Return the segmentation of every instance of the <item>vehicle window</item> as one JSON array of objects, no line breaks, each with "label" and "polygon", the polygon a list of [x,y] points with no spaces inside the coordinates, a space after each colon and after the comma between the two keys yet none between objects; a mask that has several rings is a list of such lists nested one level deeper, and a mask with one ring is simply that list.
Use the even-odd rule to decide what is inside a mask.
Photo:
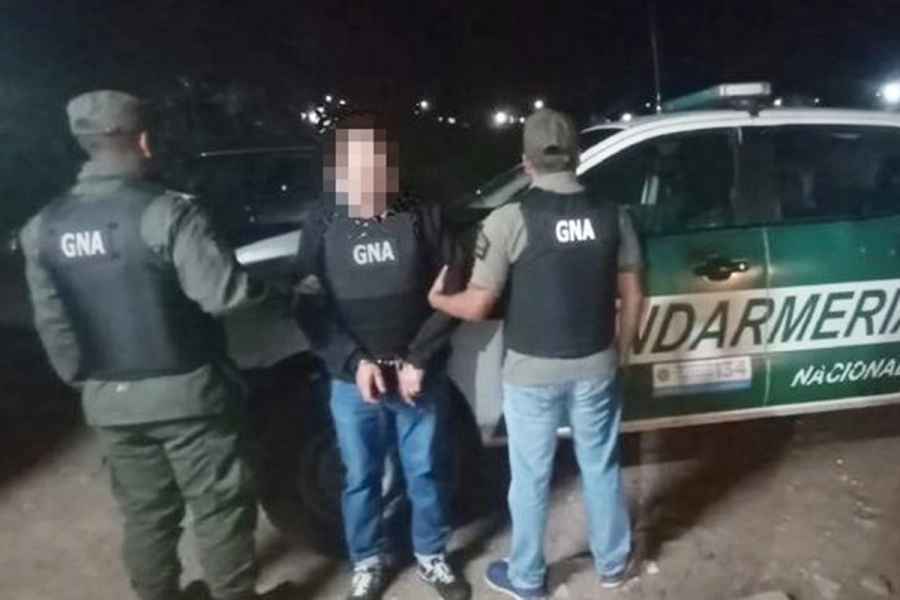
[{"label": "vehicle window", "polygon": [[633,213],[645,231],[662,233],[725,227],[735,223],[736,178],[732,134],[729,130],[716,130],[658,138],[640,144],[599,164],[582,175],[582,180],[588,188],[601,196],[622,204],[634,205]]},{"label": "vehicle window", "polygon": [[253,220],[260,225],[295,224],[302,222],[304,215],[320,198],[319,191],[321,187],[321,171],[311,156],[299,153],[256,157],[253,166],[253,188],[251,197]]},{"label": "vehicle window", "polygon": [[473,193],[460,200],[457,204],[476,209],[494,209],[504,205],[511,201],[518,193],[527,188],[529,180],[522,165],[520,164],[507,170],[483,184]]},{"label": "vehicle window", "polygon": [[775,185],[782,221],[793,221],[848,218],[900,211],[900,131],[875,127],[805,126],[766,129],[757,134],[770,143],[774,157]]},{"label": "vehicle window", "polygon": [[196,162],[192,169],[186,188],[190,193],[195,194],[208,213],[216,230],[231,239],[235,229],[240,226],[247,212],[247,199],[249,195],[249,172],[247,164],[238,157],[219,157],[212,159],[203,159]]},{"label": "vehicle window", "polygon": [[579,133],[579,146],[583,152],[588,150],[602,141],[624,130],[620,127],[609,127],[605,126],[598,129],[592,129]]},{"label": "vehicle window", "polygon": [[599,196],[620,204],[629,205],[638,205],[642,203],[642,196],[654,148],[649,144],[640,144],[613,156],[580,175],[580,180],[587,189]]},{"label": "vehicle window", "polygon": [[270,197],[276,196],[295,197],[300,193],[307,193],[317,189],[316,183],[321,176],[310,158],[300,155],[290,155],[261,158],[257,164],[259,181],[258,193]]}]

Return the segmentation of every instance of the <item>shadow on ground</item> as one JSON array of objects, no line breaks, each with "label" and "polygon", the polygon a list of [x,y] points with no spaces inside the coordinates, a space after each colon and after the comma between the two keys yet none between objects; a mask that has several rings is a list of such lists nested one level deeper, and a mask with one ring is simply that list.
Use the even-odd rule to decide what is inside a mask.
[{"label": "shadow on ground", "polygon": [[34,332],[16,327],[0,327],[0,343],[3,359],[0,363],[0,486],[34,468],[57,451],[60,447],[81,425],[80,408],[76,394],[59,382],[47,363]]},{"label": "shadow on ground", "polygon": [[[797,417],[770,419],[632,434],[623,437],[623,465],[654,469],[664,464],[683,463],[674,475],[668,468],[666,476],[639,477],[631,499],[637,562],[657,560],[664,544],[682,537],[742,486],[778,467],[788,451],[825,444],[867,440],[900,436],[900,405]],[[553,568],[555,581],[563,583],[572,575],[589,567],[590,555],[586,552],[559,561]],[[570,444],[563,444],[557,461],[558,477],[569,478],[578,474]],[[886,539],[882,547],[894,549],[897,543]],[[852,417],[852,428],[846,425]]]},{"label": "shadow on ground", "polygon": [[736,488],[777,465],[795,437],[796,422],[792,419],[775,419],[762,421],[728,424],[644,433],[626,437],[624,447],[625,463],[647,465],[679,461],[691,461],[689,468],[677,476],[664,478],[665,483],[657,487],[652,477],[647,489],[638,489],[639,509],[635,511],[635,541],[637,554],[641,559],[655,560],[666,542],[676,539],[699,522],[703,516],[730,495]]}]

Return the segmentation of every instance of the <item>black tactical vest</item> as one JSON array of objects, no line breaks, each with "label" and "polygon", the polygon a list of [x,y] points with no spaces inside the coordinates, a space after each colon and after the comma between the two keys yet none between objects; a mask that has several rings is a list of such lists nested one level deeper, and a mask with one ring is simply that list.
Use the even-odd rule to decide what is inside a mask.
[{"label": "black tactical vest", "polygon": [[71,196],[60,199],[42,213],[40,259],[51,275],[76,334],[82,361],[79,377],[105,381],[127,381],[188,372],[223,356],[226,348],[223,328],[182,292],[175,268],[146,245],[140,234],[140,223],[147,205],[164,191],[147,184],[125,184],[114,196],[92,199]]},{"label": "black tactical vest", "polygon": [[525,193],[520,203],[527,233],[527,246],[511,269],[508,306],[504,335],[507,348],[526,355],[550,358],[579,358],[603,351],[615,340],[619,235],[618,208],[613,204],[592,198],[583,193],[562,195],[534,188]]},{"label": "black tactical vest", "polygon": [[405,358],[410,344],[431,312],[427,299],[427,292],[431,283],[428,279],[427,253],[423,250],[415,211],[389,215],[383,220],[334,218],[324,236],[325,283],[334,302],[341,323],[366,352],[377,358]]}]

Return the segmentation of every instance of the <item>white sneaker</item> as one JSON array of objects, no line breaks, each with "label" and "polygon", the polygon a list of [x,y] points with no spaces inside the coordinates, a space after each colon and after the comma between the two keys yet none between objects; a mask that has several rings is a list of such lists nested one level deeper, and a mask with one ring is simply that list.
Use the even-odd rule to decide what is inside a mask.
[{"label": "white sneaker", "polygon": [[367,565],[355,567],[352,577],[351,590],[347,600],[380,600],[386,583],[385,570],[381,562]]}]

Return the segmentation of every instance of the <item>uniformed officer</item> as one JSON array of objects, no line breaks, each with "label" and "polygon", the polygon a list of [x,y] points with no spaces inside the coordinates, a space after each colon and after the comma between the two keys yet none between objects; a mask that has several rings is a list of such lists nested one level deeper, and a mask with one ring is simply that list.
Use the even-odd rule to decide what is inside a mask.
[{"label": "uniformed officer", "polygon": [[349,599],[358,600],[380,599],[387,583],[388,551],[382,520],[382,476],[386,458],[396,445],[412,506],[412,540],[420,578],[435,588],[442,598],[463,600],[471,596],[470,586],[448,565],[445,554],[450,529],[447,513],[448,501],[440,451],[444,418],[450,397],[450,384],[444,370],[453,320],[429,308],[427,290],[449,254],[436,207],[399,206],[396,149],[376,116],[360,114],[339,122],[326,165],[326,185],[332,188],[335,201],[329,210],[305,227],[299,252],[299,280],[320,282],[324,307],[320,311],[304,310],[304,326],[328,365],[332,378],[330,406],[346,474],[342,502],[346,539],[354,569]]},{"label": "uniformed officer", "polygon": [[[548,496],[558,428],[568,416],[583,480],[591,549],[603,586],[616,588],[626,580],[631,541],[629,519],[620,479],[617,441],[621,407],[616,375],[619,362],[626,360],[642,306],[639,245],[627,215],[581,186],[575,174],[578,158],[576,129],[567,115],[543,109],[525,120],[523,161],[533,185],[514,202],[493,212],[485,221],[475,248],[475,264],[467,291],[447,295],[440,276],[428,296],[433,307],[461,319],[486,319],[508,286],[509,298],[505,316],[504,411],[508,434],[512,479],[509,500],[513,529],[509,559],[490,564],[486,580],[495,589],[519,599],[543,598],[546,594],[543,542],[548,510]],[[616,309],[617,295],[622,309]]]},{"label": "uniformed officer", "polygon": [[30,220],[21,235],[37,329],[50,360],[60,378],[81,388],[85,418],[97,431],[106,451],[114,491],[124,516],[124,558],[134,590],[142,600],[172,600],[179,597],[181,566],[177,553],[185,504],[190,508],[201,561],[212,595],[219,600],[241,600],[253,597],[257,569],[253,538],[257,510],[240,450],[237,411],[244,390],[235,366],[227,359],[223,327],[211,316],[262,299],[268,292],[253,283],[213,235],[206,215],[188,198],[144,181],[142,171],[149,154],[140,101],[119,91],[97,91],[78,96],[67,105],[71,131],[89,157],[74,187]]}]

